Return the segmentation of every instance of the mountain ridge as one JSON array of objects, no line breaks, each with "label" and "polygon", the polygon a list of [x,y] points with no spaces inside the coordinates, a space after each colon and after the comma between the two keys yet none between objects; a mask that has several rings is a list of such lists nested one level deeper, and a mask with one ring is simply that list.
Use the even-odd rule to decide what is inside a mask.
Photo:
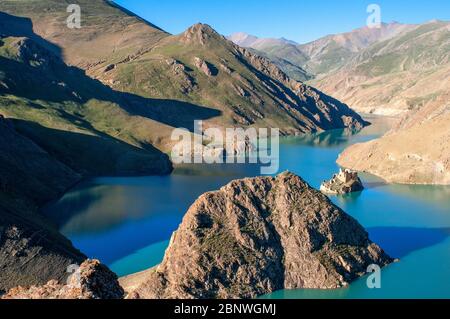
[{"label": "mountain ridge", "polygon": [[[432,20],[422,24],[402,24],[395,22],[387,24],[383,23],[381,29],[365,27],[341,34],[329,35],[314,41],[296,46],[302,55],[301,62],[295,61],[279,47],[264,50],[276,64],[278,59],[285,59],[304,69],[312,75],[312,79],[308,79],[307,83],[327,93],[332,94],[356,110],[365,113],[375,113],[383,115],[399,115],[422,105],[443,93],[448,85],[448,55],[444,53],[449,51],[448,39],[449,22],[437,20]],[[440,83],[435,88],[429,83]]]}]

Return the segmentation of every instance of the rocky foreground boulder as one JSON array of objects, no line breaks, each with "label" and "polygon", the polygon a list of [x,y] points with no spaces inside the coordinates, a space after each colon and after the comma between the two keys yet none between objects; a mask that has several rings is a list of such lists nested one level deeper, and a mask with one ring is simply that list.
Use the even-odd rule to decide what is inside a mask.
[{"label": "rocky foreground boulder", "polygon": [[369,240],[367,232],[358,222],[330,202],[327,197],[311,187],[299,177],[290,173],[284,173],[276,177],[261,177],[234,181],[217,191],[204,194],[191,206],[178,230],[174,233],[163,261],[159,266],[140,275],[143,279],[138,285],[134,277],[133,289],[128,289],[128,298],[251,298],[278,290],[308,288],[332,289],[344,286],[365,273],[369,265],[376,264],[382,267],[394,261],[381,248]]},{"label": "rocky foreground boulder", "polygon": [[67,284],[61,284],[55,280],[49,281],[46,285],[40,286],[33,286],[30,288],[17,287],[10,290],[2,299],[122,299],[124,292],[118,282],[117,276],[104,265],[97,260],[86,260],[81,265],[68,280]]}]

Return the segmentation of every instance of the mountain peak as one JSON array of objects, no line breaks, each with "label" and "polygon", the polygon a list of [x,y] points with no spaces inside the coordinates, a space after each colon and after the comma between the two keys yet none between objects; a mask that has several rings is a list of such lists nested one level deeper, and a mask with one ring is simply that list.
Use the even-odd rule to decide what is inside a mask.
[{"label": "mountain peak", "polygon": [[219,37],[222,38],[222,36],[215,31],[210,25],[201,23],[197,23],[188,28],[181,36],[182,41],[186,43],[198,43],[202,45],[206,44],[208,40]]},{"label": "mountain peak", "polygon": [[296,46],[299,44],[294,41],[287,39],[283,37],[279,38],[260,38],[253,35],[248,34],[244,32],[237,32],[228,36],[227,39],[242,47],[251,48],[259,50],[263,49],[267,47],[280,46],[288,45],[292,46]]},{"label": "mountain peak", "polygon": [[191,30],[192,31],[202,32],[209,33],[217,33],[210,25],[202,23],[196,23],[187,29],[187,31]]}]

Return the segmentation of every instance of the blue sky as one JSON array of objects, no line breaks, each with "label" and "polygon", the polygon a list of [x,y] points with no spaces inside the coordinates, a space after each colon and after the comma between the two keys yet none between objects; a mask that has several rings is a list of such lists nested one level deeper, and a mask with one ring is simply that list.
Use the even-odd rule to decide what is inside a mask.
[{"label": "blue sky", "polygon": [[422,23],[433,19],[450,20],[450,0],[315,0],[169,0],[115,0],[118,4],[134,12],[152,23],[173,34],[177,34],[182,32],[191,25],[200,22],[210,24],[220,33],[226,35],[236,32],[241,31],[261,37],[287,38],[302,43],[314,40],[328,34],[345,32],[365,25],[368,16],[366,9],[368,5],[374,3],[380,5],[382,12],[382,21],[387,22],[396,21],[404,23]]}]

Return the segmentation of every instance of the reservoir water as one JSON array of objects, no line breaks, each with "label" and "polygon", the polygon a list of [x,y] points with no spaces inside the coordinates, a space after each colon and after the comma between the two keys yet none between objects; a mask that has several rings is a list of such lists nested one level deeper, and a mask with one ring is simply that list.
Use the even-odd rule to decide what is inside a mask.
[{"label": "reservoir water", "polygon": [[[121,276],[147,269],[161,262],[171,234],[177,228],[189,206],[204,192],[217,189],[234,179],[259,175],[259,167],[255,165],[200,165],[178,168],[171,176],[161,177],[115,178],[97,178],[83,182],[58,200],[45,208],[45,213],[74,244],[89,257],[99,259]],[[363,174],[362,179],[367,189],[363,192],[345,196],[331,197],[332,201],[358,220],[369,232],[371,239],[400,261],[382,270],[381,289],[368,289],[365,278],[356,281],[349,287],[332,291],[312,290],[279,291],[263,298],[450,298],[450,187],[438,186],[422,186],[388,185],[373,176]],[[356,134],[343,130],[283,139],[280,146],[280,172],[288,170],[301,176],[314,187],[318,188],[323,180],[330,178],[338,169],[335,162],[340,152],[349,145],[374,139],[384,133],[389,128],[389,120],[377,118],[369,118],[373,125]]]}]

